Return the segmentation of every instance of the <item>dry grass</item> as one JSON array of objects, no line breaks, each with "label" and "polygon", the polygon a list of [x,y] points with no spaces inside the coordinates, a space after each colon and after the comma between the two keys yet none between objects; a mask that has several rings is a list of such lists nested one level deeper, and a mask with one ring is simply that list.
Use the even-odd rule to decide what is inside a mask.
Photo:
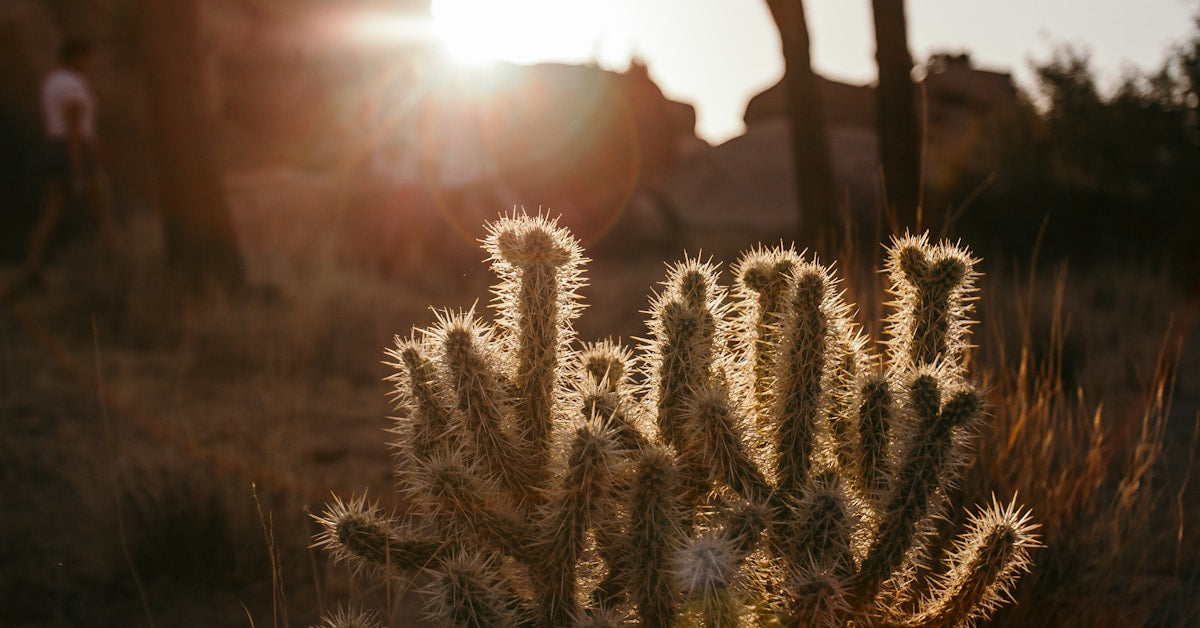
[{"label": "dry grass", "polygon": [[[989,386],[993,417],[981,441],[978,464],[965,490],[964,500],[981,499],[984,485],[1004,494],[1016,490],[1042,521],[1046,548],[1035,556],[1037,567],[1020,585],[1016,605],[1001,612],[995,621],[1007,625],[1193,625],[1200,617],[1200,602],[1196,602],[1195,544],[1183,545],[1200,510],[1183,501],[1195,448],[1195,408],[1171,414],[1178,369],[1195,363],[1196,356],[1180,354],[1185,338],[1174,315],[1181,304],[1162,274],[1112,270],[1073,279],[1064,271],[1019,282],[997,278],[983,298],[989,305],[978,369]],[[1168,438],[1177,445],[1166,458]]]}]

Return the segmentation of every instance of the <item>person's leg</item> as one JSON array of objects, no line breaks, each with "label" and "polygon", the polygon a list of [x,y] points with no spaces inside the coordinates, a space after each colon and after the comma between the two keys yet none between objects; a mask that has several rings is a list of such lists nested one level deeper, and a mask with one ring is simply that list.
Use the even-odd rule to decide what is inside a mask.
[{"label": "person's leg", "polygon": [[61,181],[51,181],[46,182],[45,202],[37,223],[28,240],[27,253],[25,267],[27,274],[33,277],[39,276],[45,261],[45,256],[54,232],[62,218],[65,202],[65,193]]}]

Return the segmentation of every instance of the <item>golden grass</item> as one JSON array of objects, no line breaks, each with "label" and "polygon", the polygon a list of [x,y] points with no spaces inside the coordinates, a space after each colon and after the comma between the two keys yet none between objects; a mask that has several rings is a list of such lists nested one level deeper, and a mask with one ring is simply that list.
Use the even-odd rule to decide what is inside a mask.
[{"label": "golden grass", "polygon": [[1191,469],[1191,459],[1170,466],[1175,476],[1165,475],[1164,446],[1169,438],[1187,440],[1194,432],[1194,418],[1181,413],[1172,417],[1172,397],[1181,360],[1194,362],[1196,356],[1180,355],[1184,336],[1173,317],[1179,305],[1164,275],[1110,269],[1073,280],[1065,271],[991,286],[984,291],[1014,298],[988,298],[978,369],[988,386],[992,417],[981,440],[979,460],[963,492],[966,503],[983,496],[983,487],[1002,492],[1016,491],[1040,518],[1046,549],[1035,554],[1036,567],[1016,592],[1017,604],[998,613],[997,623],[1009,625],[1186,625],[1200,619],[1200,604],[1185,595],[1197,575],[1183,568],[1196,557],[1185,558],[1180,540],[1191,531],[1198,508],[1184,508],[1181,500]]}]

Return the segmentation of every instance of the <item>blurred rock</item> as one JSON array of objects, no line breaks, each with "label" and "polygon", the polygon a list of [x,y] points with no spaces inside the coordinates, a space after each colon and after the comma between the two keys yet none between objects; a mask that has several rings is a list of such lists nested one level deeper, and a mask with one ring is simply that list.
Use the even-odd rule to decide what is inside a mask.
[{"label": "blurred rock", "polygon": [[[671,177],[666,193],[673,205],[680,207],[689,228],[689,240],[710,249],[727,245],[792,238],[797,217],[784,93],[779,83],[751,99],[745,114],[746,133],[719,146],[702,150],[690,156]],[[931,59],[922,82],[928,121],[925,173],[926,222],[936,228],[941,222],[930,222],[950,200],[946,193],[955,188],[964,172],[989,170],[975,151],[985,122],[992,116],[1015,107],[1017,95],[1010,75],[973,68],[967,55],[940,54]],[[837,190],[856,227],[872,233],[880,223],[881,190],[874,88],[868,85],[852,85],[821,78],[821,86]]]}]

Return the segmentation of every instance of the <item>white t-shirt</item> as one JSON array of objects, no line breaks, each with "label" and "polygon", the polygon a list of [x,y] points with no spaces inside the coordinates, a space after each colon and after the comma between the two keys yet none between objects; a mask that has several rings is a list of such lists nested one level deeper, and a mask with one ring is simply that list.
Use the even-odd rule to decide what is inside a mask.
[{"label": "white t-shirt", "polygon": [[83,138],[90,141],[94,136],[95,102],[83,76],[73,70],[66,68],[58,68],[48,75],[42,85],[41,99],[43,118],[47,137],[53,140],[65,140],[67,136],[67,112],[69,107],[76,105],[81,108],[80,131]]}]

